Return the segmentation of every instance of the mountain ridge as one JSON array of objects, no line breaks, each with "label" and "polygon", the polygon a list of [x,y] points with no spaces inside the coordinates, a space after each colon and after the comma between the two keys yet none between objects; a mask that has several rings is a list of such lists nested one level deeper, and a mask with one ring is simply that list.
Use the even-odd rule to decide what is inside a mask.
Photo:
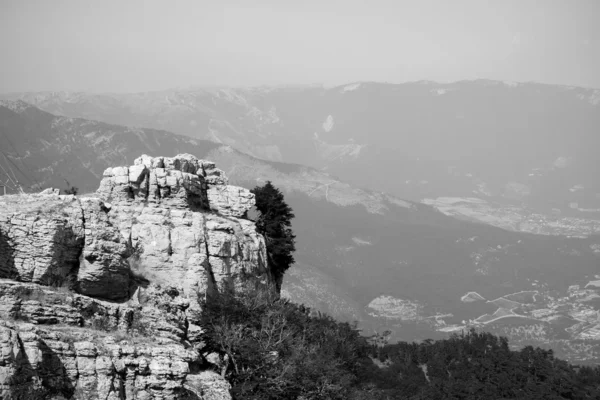
[{"label": "mountain ridge", "polygon": [[[26,100],[52,113],[98,120],[123,125],[161,129],[193,137],[213,140],[265,160],[293,162],[329,172],[354,185],[416,201],[450,196],[488,199],[506,206],[524,204],[543,215],[555,209],[570,217],[600,216],[600,190],[592,172],[600,168],[594,149],[600,146],[595,130],[600,124],[597,108],[600,103],[600,90],[533,83],[515,83],[487,80],[448,83],[420,82],[397,84],[359,82],[328,88],[270,88],[190,90],[171,90],[131,94],[92,95],[83,93],[58,95],[29,93],[7,96]],[[390,180],[379,174],[369,174],[371,170],[394,171],[396,179]]]},{"label": "mountain ridge", "polygon": [[496,85],[503,84],[508,86],[525,85],[537,85],[563,88],[569,90],[575,89],[596,91],[600,89],[598,87],[575,85],[541,82],[532,80],[526,81],[514,81],[498,79],[480,78],[476,79],[464,79],[446,82],[426,80],[420,80],[397,82],[359,80],[336,84],[323,84],[319,83],[311,84],[288,84],[272,85],[268,84],[260,85],[239,86],[213,85],[194,85],[128,92],[105,92],[81,90],[65,90],[17,91],[1,92],[0,96],[7,98],[14,96],[18,97],[29,94],[41,94],[45,93],[70,94],[109,95],[137,94],[154,93],[172,91],[218,90],[223,89],[239,89],[246,90],[269,89],[322,88],[327,90],[360,84],[367,84],[390,85],[394,86],[415,84],[428,85],[455,85],[463,83],[477,83],[491,85]]}]

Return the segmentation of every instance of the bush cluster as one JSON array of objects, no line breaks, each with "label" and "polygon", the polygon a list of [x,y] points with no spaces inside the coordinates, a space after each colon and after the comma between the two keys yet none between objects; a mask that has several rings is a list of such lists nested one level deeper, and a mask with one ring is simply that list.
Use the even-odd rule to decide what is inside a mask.
[{"label": "bush cluster", "polygon": [[241,399],[350,399],[362,390],[361,372],[372,363],[368,356],[370,346],[353,324],[337,322],[327,315],[311,315],[309,309],[279,298],[272,289],[257,289],[234,295],[231,291],[204,300],[201,324],[206,330],[210,348],[221,353],[225,364],[221,373],[232,383],[234,398]]},{"label": "bush cluster", "polygon": [[233,384],[233,394],[236,399],[404,399],[416,400],[433,399],[523,399],[531,400],[576,399],[600,399],[600,367],[575,367],[562,360],[555,358],[551,350],[529,347],[516,351],[510,350],[507,339],[474,330],[439,341],[427,340],[421,343],[381,344],[362,336],[355,325],[337,322],[328,316],[312,312],[307,308],[277,297],[273,290],[256,289],[237,294],[229,292],[208,299],[203,303],[202,326],[206,329],[209,349],[222,353],[224,361],[222,373]]}]

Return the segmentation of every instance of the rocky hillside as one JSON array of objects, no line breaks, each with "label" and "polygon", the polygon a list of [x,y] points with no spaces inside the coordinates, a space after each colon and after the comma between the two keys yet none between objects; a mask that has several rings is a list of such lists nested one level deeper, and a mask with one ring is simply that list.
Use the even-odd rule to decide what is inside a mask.
[{"label": "rocky hillside", "polygon": [[478,80],[442,84],[428,81],[400,84],[361,82],[330,88],[311,87],[234,89],[230,88],[177,90],[129,94],[49,93],[24,93],[3,96],[12,99],[22,99],[54,114],[98,120],[111,123],[166,130],[196,138],[213,140],[263,159],[296,163],[326,170],[353,185],[414,200],[443,197],[475,197],[503,205],[526,206],[539,213],[551,212],[586,218],[600,213],[600,187],[595,175],[600,168],[597,150],[600,146],[597,132],[600,125],[600,90],[540,84]]},{"label": "rocky hillside", "polygon": [[48,394],[85,399],[229,399],[228,383],[218,374],[219,355],[205,353],[201,328],[198,324],[200,300],[229,286],[242,290],[249,285],[271,285],[271,277],[267,270],[264,238],[256,232],[254,223],[244,218],[254,203],[254,195],[245,189],[229,185],[226,175],[212,163],[184,153],[173,158],[141,156],[131,166],[105,169],[99,190],[92,196],[59,195],[57,191],[47,190],[39,194],[6,195],[0,198],[0,396],[36,397]]}]

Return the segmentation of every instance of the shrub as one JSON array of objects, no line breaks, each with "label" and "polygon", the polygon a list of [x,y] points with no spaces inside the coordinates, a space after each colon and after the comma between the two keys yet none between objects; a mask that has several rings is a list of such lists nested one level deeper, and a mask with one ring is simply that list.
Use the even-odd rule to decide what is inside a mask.
[{"label": "shrub", "polygon": [[91,326],[92,329],[108,332],[115,331],[117,328],[111,321],[110,317],[106,315],[94,315],[92,319]]},{"label": "shrub", "polygon": [[[221,373],[232,383],[232,392],[235,399],[278,399],[301,398],[350,399],[362,390],[362,370],[373,364],[368,357],[369,346],[354,325],[339,323],[326,315],[311,316],[310,309],[279,298],[271,289],[257,289],[234,295],[231,291],[204,300],[201,324],[206,330],[209,349],[223,353],[224,365]],[[378,398],[374,393],[371,399]]]},{"label": "shrub", "polygon": [[74,186],[70,186],[69,188],[65,189],[63,189],[63,193],[69,195],[77,195],[79,190],[78,188]]},{"label": "shrub", "polygon": [[44,400],[50,397],[50,391],[44,388],[34,386],[30,383],[25,383],[13,386],[9,390],[6,400]]},{"label": "shrub", "polygon": [[[573,367],[566,362],[555,358],[551,350],[527,347],[519,351],[511,351],[506,338],[473,331],[438,341],[428,339],[420,343],[386,344],[387,332],[369,339],[362,337],[355,325],[337,322],[324,314],[312,315],[309,309],[280,298],[272,291],[258,288],[234,295],[231,291],[208,298],[202,303],[201,325],[206,329],[207,351],[219,351],[224,361],[221,372],[231,383],[234,399],[351,399],[355,400],[378,399],[409,399],[414,400],[437,399],[600,399],[600,367]],[[374,358],[381,367],[372,363]]]},{"label": "shrub", "polygon": [[149,336],[152,332],[150,327],[147,321],[144,321],[142,312],[140,309],[136,309],[131,315],[130,327],[129,328],[131,333],[141,336]]}]

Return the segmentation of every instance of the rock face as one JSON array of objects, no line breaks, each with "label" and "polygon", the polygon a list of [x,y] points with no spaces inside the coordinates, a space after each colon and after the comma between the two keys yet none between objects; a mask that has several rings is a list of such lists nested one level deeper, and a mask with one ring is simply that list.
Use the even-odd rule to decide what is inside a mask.
[{"label": "rock face", "polygon": [[126,242],[110,224],[102,201],[98,199],[77,199],[74,195],[62,196],[52,193],[23,196],[10,196],[0,199],[0,278],[6,278],[46,285],[56,285],[61,286],[69,282],[74,283],[80,293],[110,299],[123,299],[127,297],[129,286],[129,267],[127,261],[129,251]]},{"label": "rock face", "polygon": [[[67,398],[88,399],[92,398],[113,400],[122,399],[229,399],[229,384],[216,373],[209,370],[198,371],[203,367],[197,362],[202,358],[197,350],[184,348],[178,344],[134,343],[116,343],[113,336],[95,336],[88,333],[44,328],[29,324],[14,324],[1,321],[0,326],[0,390],[23,399],[34,398],[34,394],[42,395],[51,392],[44,387],[55,386],[55,393]],[[39,382],[38,386],[26,386],[26,382]]]},{"label": "rock face", "polygon": [[137,199],[150,203],[159,203],[173,208],[210,209],[224,216],[235,217],[242,217],[254,204],[254,195],[246,189],[228,185],[228,180],[222,171],[216,168],[214,163],[198,159],[190,154],[183,154],[172,158],[158,157],[153,158],[145,155],[135,160],[135,164],[129,168],[125,167],[110,168],[105,171],[98,193],[106,200],[120,202]]},{"label": "rock face", "polygon": [[254,223],[244,218],[254,203],[254,195],[245,189],[228,185],[227,177],[212,163],[184,154],[172,158],[141,156],[131,167],[107,168],[95,197],[80,198],[47,190],[40,194],[0,197],[0,312],[3,322],[0,326],[0,397],[24,390],[50,390],[70,398],[139,399],[175,399],[180,398],[227,399],[229,387],[203,355],[202,328],[198,325],[199,299],[228,286],[241,287],[250,280],[267,284],[274,283],[266,267],[266,250],[264,238],[256,232]]},{"label": "rock face", "polygon": [[265,247],[264,239],[257,233],[253,222],[242,218],[254,204],[254,195],[245,189],[227,185],[227,178],[213,163],[199,160],[189,154],[170,158],[141,156],[130,168],[120,167],[106,170],[97,195],[112,205],[106,216],[130,245],[133,253],[132,266],[135,272],[145,274],[160,282],[181,282],[186,295],[216,290],[227,281],[238,285],[244,275],[267,278]]}]

